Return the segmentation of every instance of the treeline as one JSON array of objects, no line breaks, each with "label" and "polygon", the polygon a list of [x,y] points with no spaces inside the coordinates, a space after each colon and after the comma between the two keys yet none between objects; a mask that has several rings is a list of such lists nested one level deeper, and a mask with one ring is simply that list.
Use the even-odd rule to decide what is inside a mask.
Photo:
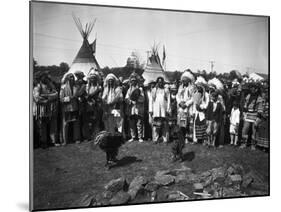
[{"label": "treeline", "polygon": [[[231,70],[233,71],[217,74],[216,72],[212,72],[208,73],[205,70],[201,71],[191,72],[196,76],[203,76],[207,81],[212,78],[216,77],[224,81],[231,81],[236,78],[239,80],[242,79],[242,75],[236,70]],[[139,68],[135,69],[130,67],[124,66],[126,67],[116,67],[112,68],[106,67],[100,70],[104,73],[105,76],[110,73],[114,73],[117,77],[121,77],[124,79],[128,79],[132,72],[134,71],[140,75],[144,72],[144,69]],[[169,81],[172,82],[179,80],[183,72],[179,71],[175,70],[177,71],[166,71],[165,73]]]},{"label": "treeline", "polygon": [[35,60],[33,60],[33,72],[34,79],[35,83],[36,81],[37,76],[41,73],[46,73],[50,75],[53,80],[57,83],[60,82],[61,79],[64,74],[69,70],[69,66],[67,63],[63,62],[58,66],[57,65],[47,66],[38,65],[37,61]]},{"label": "treeline", "polygon": [[[38,65],[36,61],[34,59],[33,63],[34,73],[34,78],[35,80],[37,75],[43,72],[44,72],[50,75],[53,80],[57,83],[60,83],[60,81],[64,74],[69,70],[69,65],[63,61],[59,66],[55,65],[49,66],[44,66]],[[128,79],[132,72],[134,72],[134,71],[140,75],[144,72],[144,68],[134,68],[130,66],[125,66],[123,67],[111,67],[113,68],[106,67],[102,68],[101,71],[104,75],[105,76],[110,73],[111,73],[115,74],[118,78],[122,76],[123,80]],[[241,75],[238,71],[234,70],[228,72],[217,74],[216,72],[212,72],[208,73],[204,70],[200,71],[199,70],[195,72],[191,72],[196,76],[200,75],[202,76],[207,80],[211,79],[215,77],[216,77],[224,81],[231,81],[236,78],[241,79]],[[172,82],[179,80],[181,76],[182,72],[177,70],[172,72],[170,71],[166,71],[165,73],[169,81]]]}]

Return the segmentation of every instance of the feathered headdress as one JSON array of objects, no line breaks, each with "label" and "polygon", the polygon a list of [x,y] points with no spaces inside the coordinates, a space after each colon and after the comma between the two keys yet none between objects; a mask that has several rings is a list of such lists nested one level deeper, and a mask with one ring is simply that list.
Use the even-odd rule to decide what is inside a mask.
[{"label": "feathered headdress", "polygon": [[191,79],[189,80],[194,81],[194,75],[189,71],[185,71],[181,76],[181,82],[184,78]]},{"label": "feathered headdress", "polygon": [[62,78],[61,80],[61,84],[65,84],[67,80],[68,80],[70,76],[73,76],[76,80],[76,76],[72,73],[65,73]]},{"label": "feathered headdress", "polygon": [[215,89],[219,90],[223,90],[224,88],[223,84],[222,83],[219,79],[215,78],[212,79],[208,81],[208,85],[211,87],[215,87]]},{"label": "feathered headdress", "polygon": [[110,73],[106,76],[106,77],[104,81],[104,87],[107,87],[108,83],[108,82],[110,79],[114,80],[115,84],[116,83],[118,79],[117,78],[114,74]]},{"label": "feathered headdress", "polygon": [[195,82],[196,85],[200,84],[205,85],[207,84],[207,82],[202,76],[198,76]]}]

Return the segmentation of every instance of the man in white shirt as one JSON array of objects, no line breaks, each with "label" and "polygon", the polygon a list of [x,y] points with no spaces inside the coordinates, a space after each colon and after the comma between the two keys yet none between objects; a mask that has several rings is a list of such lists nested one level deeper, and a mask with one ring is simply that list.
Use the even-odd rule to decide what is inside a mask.
[{"label": "man in white shirt", "polygon": [[153,142],[158,143],[160,138],[160,132],[162,135],[163,141],[164,143],[168,142],[168,138],[169,136],[166,117],[170,112],[170,97],[169,90],[165,88],[164,87],[164,78],[162,77],[158,77],[156,81],[156,86],[152,91],[152,107],[151,107],[149,112],[150,112],[153,118]]}]

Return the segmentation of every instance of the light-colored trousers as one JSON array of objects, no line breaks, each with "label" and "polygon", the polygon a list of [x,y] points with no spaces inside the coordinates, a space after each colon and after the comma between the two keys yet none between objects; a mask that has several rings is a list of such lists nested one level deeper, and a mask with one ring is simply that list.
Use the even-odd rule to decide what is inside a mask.
[{"label": "light-colored trousers", "polygon": [[143,138],[143,117],[138,115],[131,115],[129,119],[130,123],[130,131],[131,137],[134,139],[138,139],[136,138],[140,139]]}]

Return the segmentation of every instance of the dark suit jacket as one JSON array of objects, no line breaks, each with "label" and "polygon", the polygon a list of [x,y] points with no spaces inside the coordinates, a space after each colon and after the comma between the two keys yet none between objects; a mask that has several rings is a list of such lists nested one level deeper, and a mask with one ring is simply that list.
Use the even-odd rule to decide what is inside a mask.
[{"label": "dark suit jacket", "polygon": [[220,122],[222,118],[223,112],[223,108],[220,102],[217,103],[217,107],[216,107],[215,111],[213,111],[214,105],[214,103],[210,101],[206,109],[206,120],[213,120],[217,122]]}]

